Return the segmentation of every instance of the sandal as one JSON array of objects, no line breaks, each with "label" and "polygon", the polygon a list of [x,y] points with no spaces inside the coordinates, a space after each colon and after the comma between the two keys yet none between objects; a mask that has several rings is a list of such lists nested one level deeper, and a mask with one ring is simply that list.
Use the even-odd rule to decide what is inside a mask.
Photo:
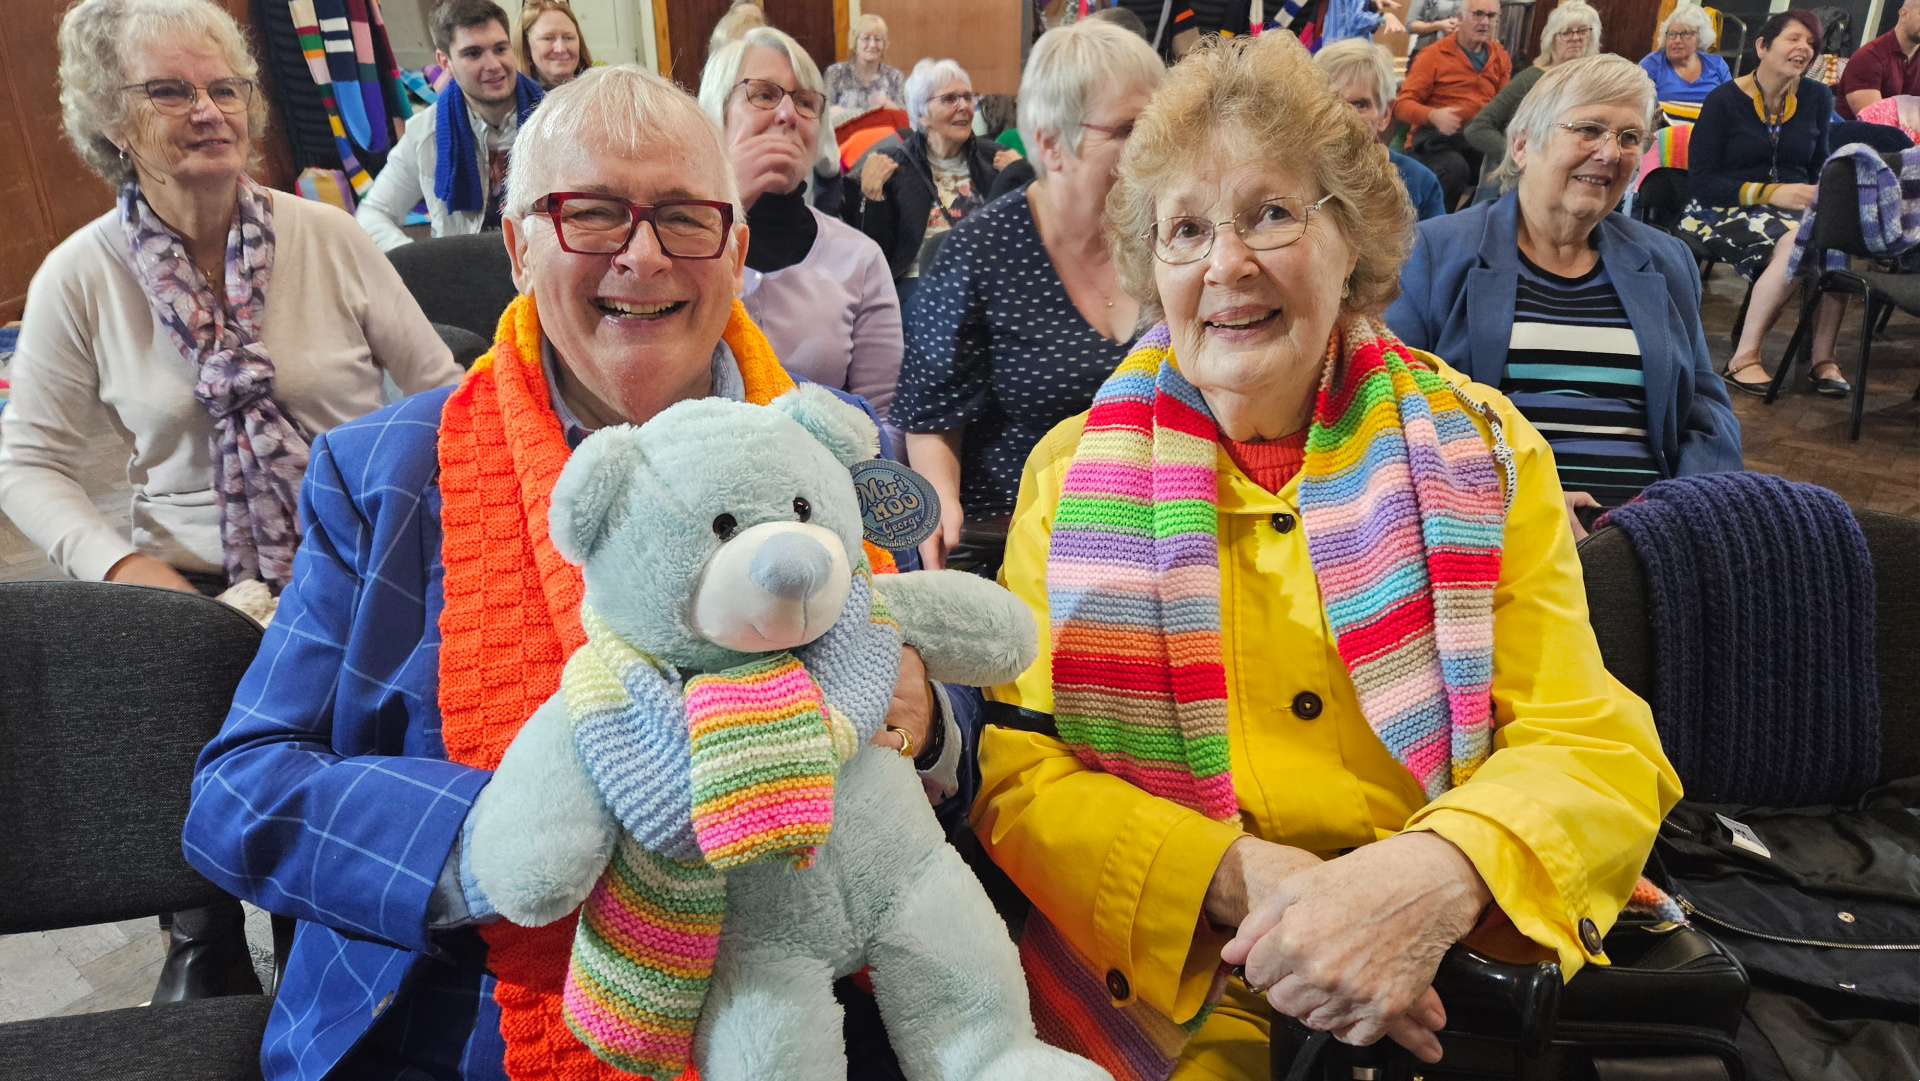
[{"label": "sandal", "polygon": [[1738,372],[1761,368],[1758,361],[1736,368],[1728,367],[1719,372],[1724,381],[1737,389],[1756,396],[1765,396],[1768,392],[1772,382],[1771,378],[1753,382],[1742,381],[1736,377]]}]

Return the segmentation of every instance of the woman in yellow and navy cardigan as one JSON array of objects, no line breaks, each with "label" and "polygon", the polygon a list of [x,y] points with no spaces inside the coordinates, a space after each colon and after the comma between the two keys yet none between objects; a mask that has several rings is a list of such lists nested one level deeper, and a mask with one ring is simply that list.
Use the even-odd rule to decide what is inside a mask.
[{"label": "woman in yellow and navy cardigan", "polygon": [[[1172,71],[1135,127],[1107,213],[1123,280],[1136,299],[1165,313],[1082,414],[1057,426],[1029,457],[1001,575],[1042,625],[1041,659],[1015,683],[993,691],[1006,726],[986,729],[973,823],[987,851],[1034,904],[1021,943],[1042,1036],[1090,1055],[1120,1078],[1265,1078],[1276,1008],[1358,1044],[1388,1036],[1431,1062],[1444,1018],[1429,985],[1442,952],[1476,929],[1507,956],[1556,957],[1567,974],[1604,959],[1603,936],[1627,899],[1679,782],[1661,750],[1647,706],[1605,672],[1588,619],[1581,575],[1548,446],[1502,396],[1395,340],[1378,317],[1394,293],[1412,216],[1386,156],[1289,35],[1269,35],[1192,56]],[[1221,986],[1222,960],[1246,973]]]}]

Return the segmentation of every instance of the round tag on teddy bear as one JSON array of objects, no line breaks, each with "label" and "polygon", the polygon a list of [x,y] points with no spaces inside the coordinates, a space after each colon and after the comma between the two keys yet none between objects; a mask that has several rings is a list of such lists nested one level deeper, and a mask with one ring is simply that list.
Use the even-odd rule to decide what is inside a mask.
[{"label": "round tag on teddy bear", "polygon": [[865,538],[877,546],[892,551],[912,550],[935,532],[940,522],[940,499],[929,481],[904,465],[883,459],[871,459],[855,463],[850,470],[858,495]]}]

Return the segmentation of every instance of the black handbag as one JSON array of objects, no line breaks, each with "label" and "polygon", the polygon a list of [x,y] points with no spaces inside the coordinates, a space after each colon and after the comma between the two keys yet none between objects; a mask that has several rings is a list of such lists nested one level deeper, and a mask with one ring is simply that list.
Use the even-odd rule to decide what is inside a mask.
[{"label": "black handbag", "polygon": [[1438,1064],[1423,1064],[1386,1039],[1368,1048],[1348,1047],[1287,1017],[1276,1018],[1272,1039],[1274,1081],[1478,1081],[1497,1078],[1518,1081],[1743,1081],[1745,1073],[1734,1041],[1749,985],[1741,965],[1711,937],[1689,926],[1623,918],[1604,941],[1611,966],[1588,965],[1570,981],[1563,981],[1557,961],[1526,965],[1499,962],[1459,944],[1447,951],[1432,983],[1447,1011],[1448,1026],[1439,1033],[1444,1055]]}]

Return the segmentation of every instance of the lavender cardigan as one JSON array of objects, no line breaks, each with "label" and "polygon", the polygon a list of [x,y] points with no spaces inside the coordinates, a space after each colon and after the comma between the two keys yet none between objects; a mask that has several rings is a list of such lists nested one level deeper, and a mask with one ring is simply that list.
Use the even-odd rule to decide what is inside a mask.
[{"label": "lavender cardigan", "polygon": [[899,305],[887,259],[873,239],[839,220],[811,209],[818,225],[817,239],[804,259],[793,265],[765,274],[746,268],[741,298],[750,316],[765,334],[783,365],[795,375],[866,398],[883,420],[887,417],[897,382],[904,346]]}]

